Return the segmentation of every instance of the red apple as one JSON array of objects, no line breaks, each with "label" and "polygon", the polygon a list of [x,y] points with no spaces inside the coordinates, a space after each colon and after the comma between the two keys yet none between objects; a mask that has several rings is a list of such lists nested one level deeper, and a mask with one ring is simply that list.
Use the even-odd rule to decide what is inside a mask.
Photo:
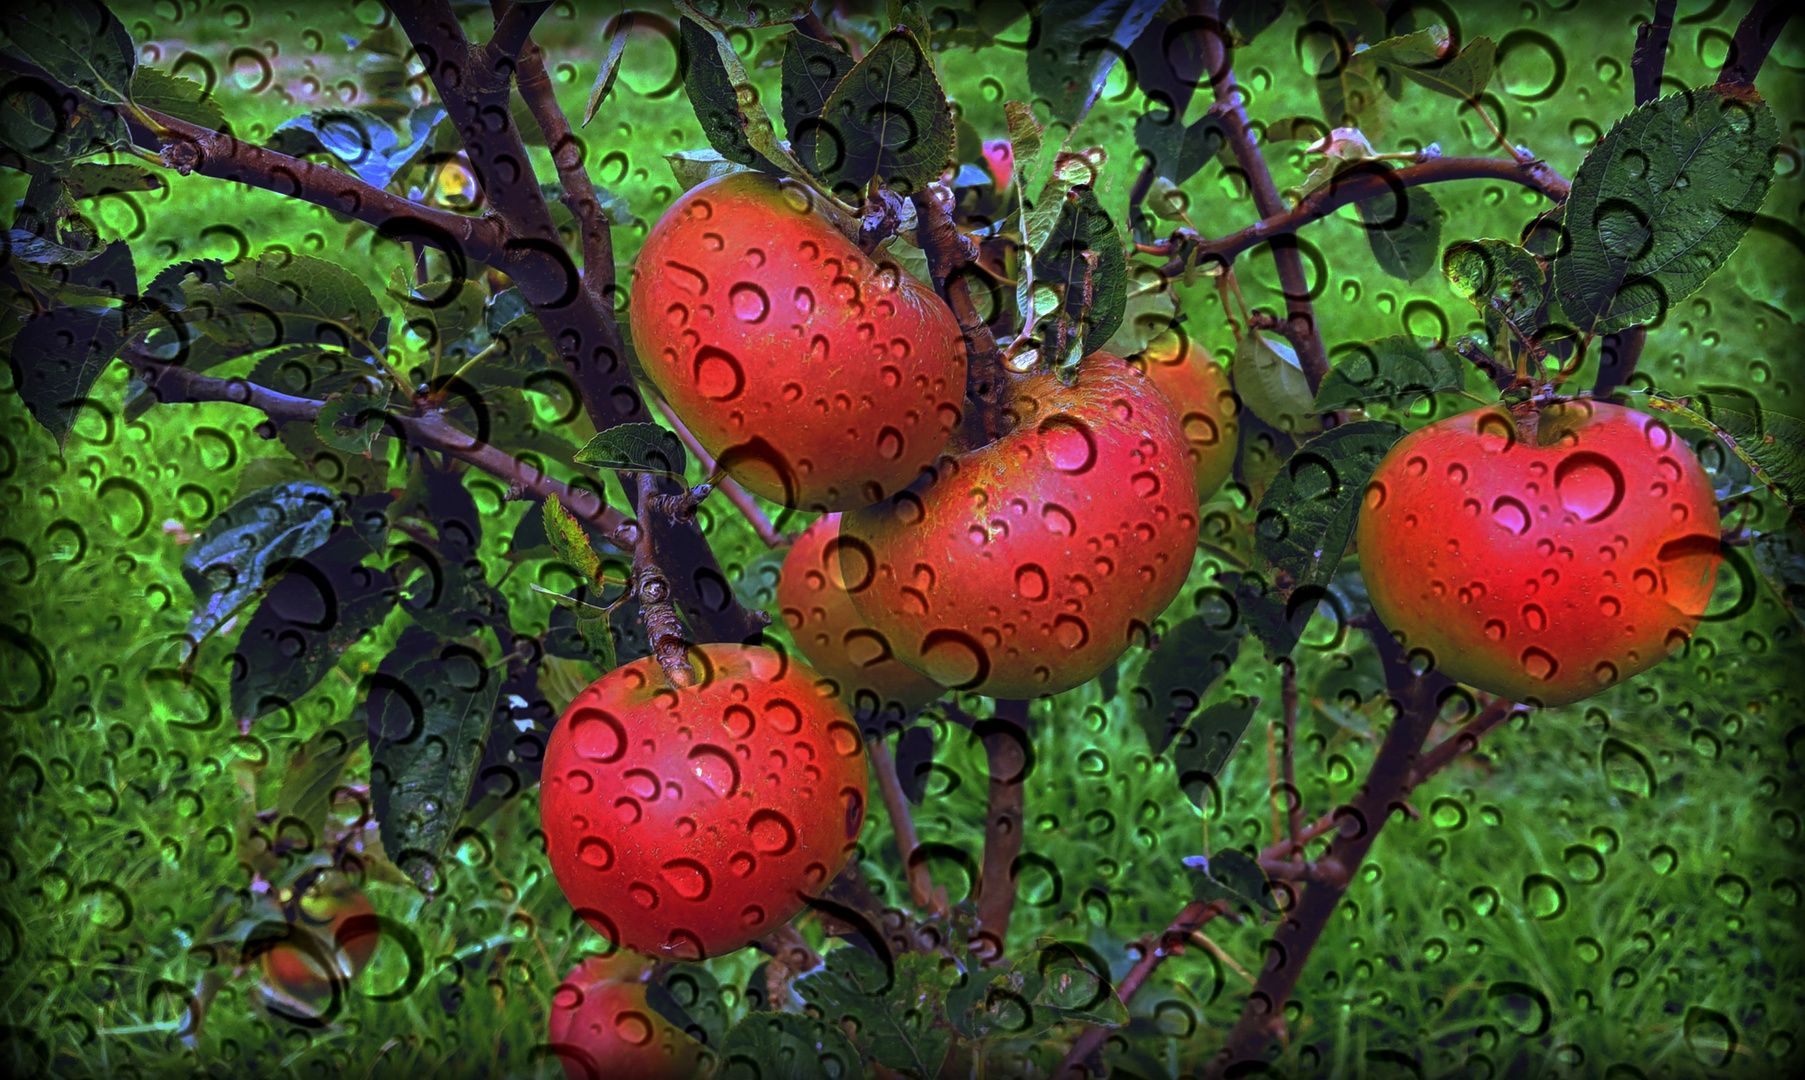
[{"label": "red apple", "polygon": [[1073,386],[1050,373],[1024,379],[1016,394],[1013,430],[984,447],[940,460],[932,474],[883,503],[841,518],[843,577],[862,617],[890,641],[899,659],[944,685],[1000,698],[1026,698],[1063,691],[1092,679],[1132,643],[1146,641],[1151,623],[1178,593],[1190,569],[1198,531],[1197,492],[1177,415],[1152,381],[1114,356],[1096,352],[1079,363]]},{"label": "red apple", "polygon": [[650,657],[633,661],[598,679],[573,700],[547,740],[540,810],[546,849],[558,883],[579,915],[612,943],[647,954],[694,961],[735,951],[789,921],[846,864],[864,821],[868,784],[863,741],[831,684],[799,660],[763,647],[709,643],[689,651],[698,683],[675,689]]},{"label": "red apple", "polygon": [[1585,399],[1544,409],[1535,441],[1524,438],[1510,414],[1498,408],[1468,412],[1427,426],[1402,439],[1383,460],[1367,488],[1357,532],[1360,564],[1376,613],[1410,650],[1423,650],[1439,670],[1473,687],[1527,704],[1558,705],[1580,700],[1656,664],[1688,639],[1710,600],[1721,555],[1716,495],[1692,450],[1660,419],[1619,406]]},{"label": "red apple", "polygon": [[653,230],[637,258],[631,305],[633,339],[645,371],[700,443],[748,489],[786,506],[831,511],[867,505],[903,488],[930,466],[958,425],[967,369],[963,341],[949,308],[928,288],[894,263],[875,263],[813,211],[806,189],[756,172],[740,172],[698,185],[676,201]]},{"label": "red apple", "polygon": [[[329,997],[334,980],[342,986],[367,966],[377,946],[379,936],[373,923],[374,909],[366,895],[347,882],[342,874],[330,873],[322,876],[297,904],[291,939],[261,953],[260,961],[264,975],[271,984],[297,1000],[310,1002]],[[299,935],[309,936],[305,943]]]},{"label": "red apple", "polygon": [[1226,368],[1208,355],[1179,325],[1155,338],[1128,362],[1148,374],[1178,413],[1200,500],[1208,500],[1231,474],[1238,442],[1237,402]]},{"label": "red apple", "polygon": [[796,539],[785,559],[777,590],[781,613],[803,655],[816,670],[837,684],[840,696],[865,731],[881,730],[885,724],[900,725],[910,711],[939,698],[945,688],[898,661],[887,638],[868,624],[856,608],[843,579],[840,552],[840,515],[836,513],[818,519]]},{"label": "red apple", "polygon": [[647,1004],[646,987],[652,967],[645,958],[623,951],[608,957],[592,957],[576,967],[554,993],[548,1033],[551,1049],[559,1057],[570,1080],[609,1080],[616,1077],[638,1080],[690,1080],[702,1071],[702,1045],[659,1015]]}]

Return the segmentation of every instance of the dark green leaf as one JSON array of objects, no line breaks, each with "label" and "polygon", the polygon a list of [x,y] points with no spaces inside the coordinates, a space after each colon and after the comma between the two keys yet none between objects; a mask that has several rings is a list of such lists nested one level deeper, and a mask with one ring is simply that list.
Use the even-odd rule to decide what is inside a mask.
[{"label": "dark green leaf", "polygon": [[211,631],[217,623],[264,587],[270,576],[281,573],[289,563],[321,547],[329,538],[334,518],[334,497],[328,489],[314,483],[296,482],[267,487],[237,501],[212,520],[184,554],[182,572],[198,602],[187,633],[197,640]]},{"label": "dark green leaf", "polygon": [[1576,174],[1564,217],[1572,247],[1555,262],[1555,281],[1565,315],[1584,333],[1607,333],[1654,320],[1701,285],[1734,251],[1769,191],[1779,136],[1772,110],[1754,91],[1711,85],[1669,95],[1640,107],[1618,122],[1588,155]]},{"label": "dark green leaf", "polygon": [[1237,45],[1247,45],[1281,17],[1286,5],[1285,0],[1225,0],[1220,9],[1220,20],[1234,32]]},{"label": "dark green leaf", "polygon": [[59,81],[103,102],[120,105],[129,99],[137,51],[124,25],[106,6],[94,0],[39,0],[11,8],[5,19],[4,30],[14,48]]},{"label": "dark green leaf", "polygon": [[132,101],[139,107],[164,114],[215,131],[223,131],[226,125],[222,109],[200,83],[149,67],[137,69],[132,82]]},{"label": "dark green leaf", "polygon": [[153,191],[162,189],[165,183],[161,175],[142,165],[133,163],[119,164],[84,163],[73,166],[64,178],[70,199],[88,199],[121,192]]},{"label": "dark green leaf", "polygon": [[315,429],[322,442],[331,448],[353,454],[368,455],[377,436],[381,431],[388,412],[390,384],[387,379],[371,375],[359,377],[347,390],[332,395],[325,400],[315,420]]},{"label": "dark green leaf", "polygon": [[910,952],[897,957],[891,967],[858,948],[841,948],[826,954],[824,966],[795,980],[795,989],[809,1005],[820,1010],[828,1021],[853,1030],[852,1041],[864,1060],[913,1077],[935,1078],[952,1044],[952,1031],[939,1024],[950,979],[934,955]]},{"label": "dark green leaf", "polygon": [[1465,370],[1459,357],[1449,350],[1436,346],[1426,347],[1413,338],[1398,335],[1343,347],[1349,354],[1335,365],[1324,380],[1314,403],[1318,412],[1383,404],[1400,409],[1423,396],[1463,391],[1465,384]]},{"label": "dark green leaf", "polygon": [[1272,914],[1280,914],[1280,908],[1269,881],[1257,860],[1236,848],[1224,848],[1207,857],[1193,857],[1183,860],[1196,872],[1193,899],[1202,902],[1224,899]]},{"label": "dark green leaf", "polygon": [[729,1015],[718,980],[704,966],[686,963],[672,965],[657,971],[646,984],[646,998],[648,1006],[670,1023],[704,1045],[715,1048],[722,1047],[727,1036]]},{"label": "dark green leaf", "polygon": [[856,205],[863,201],[868,184],[876,180],[905,196],[938,179],[954,157],[955,133],[950,107],[925,50],[905,27],[887,33],[836,87],[826,103],[819,121],[802,121],[793,133],[799,158],[839,196]]},{"label": "dark green leaf", "polygon": [[[1197,615],[1186,618],[1161,635],[1158,646],[1150,654],[1131,690],[1130,705],[1136,720],[1146,734],[1150,748],[1156,753],[1163,752],[1183,729],[1215,681],[1233,665],[1247,627],[1231,607],[1225,619]],[[1226,579],[1223,584],[1232,591],[1235,582]]]},{"label": "dark green leaf", "polygon": [[746,170],[750,167],[729,160],[713,149],[672,152],[664,156],[680,186],[686,190],[715,177]]},{"label": "dark green leaf", "polygon": [[808,13],[811,5],[805,0],[695,0],[694,7],[700,14],[722,27],[760,28],[785,24]]},{"label": "dark green leaf", "polygon": [[793,31],[786,35],[782,67],[782,113],[786,129],[794,143],[799,144],[804,124],[820,118],[832,93],[855,67],[857,61],[833,43],[819,41],[799,31]]},{"label": "dark green leaf", "polygon": [[635,21],[635,12],[623,12],[615,22],[613,35],[586,103],[581,126],[586,127],[610,92],[618,76],[620,64]]},{"label": "dark green leaf", "polygon": [[1219,788],[1221,775],[1242,739],[1254,715],[1259,699],[1238,697],[1204,708],[1172,744],[1171,752],[1180,787],[1194,804],[1207,814],[1211,813],[1212,789]]},{"label": "dark green leaf", "polygon": [[1366,485],[1385,454],[1406,432],[1396,424],[1367,420],[1336,427],[1304,444],[1284,463],[1259,502],[1255,526],[1255,549],[1260,558],[1274,570],[1273,589],[1284,602],[1284,622],[1293,629],[1289,641],[1267,641],[1277,654],[1288,653],[1295,642],[1295,634],[1323,598],[1353,534]]},{"label": "dark green leaf", "polygon": [[615,471],[663,473],[682,479],[688,459],[683,445],[672,432],[652,423],[619,424],[596,435],[576,454],[574,460],[578,463]]},{"label": "dark green leaf", "polygon": [[1491,38],[1482,36],[1470,40],[1456,56],[1445,61],[1426,64],[1398,63],[1395,69],[1409,79],[1435,92],[1467,102],[1478,102],[1495,71],[1497,45]]},{"label": "dark green leaf", "polygon": [[1753,537],[1750,547],[1751,560],[1762,577],[1797,623],[1805,628],[1805,539],[1797,529],[1782,529],[1761,533]]},{"label": "dark green leaf", "polygon": [[1419,278],[1435,266],[1440,245],[1443,211],[1426,189],[1419,187],[1381,195],[1355,203],[1363,222],[1369,244],[1381,268],[1391,276],[1408,281]]},{"label": "dark green leaf", "polygon": [[1094,105],[1114,65],[1139,36],[1162,7],[1162,0],[1048,0],[1035,16],[1039,27],[1038,38],[1028,57],[1029,85],[1036,97],[1048,100],[1054,117],[1075,128]]},{"label": "dark green leaf", "polygon": [[739,165],[781,174],[783,170],[754,148],[747,131],[747,124],[733,80],[719,52],[721,45],[708,29],[685,16],[681,21],[681,58],[687,91],[696,116],[708,141],[726,160]]},{"label": "dark green leaf", "polygon": [[722,1047],[719,1080],[843,1080],[862,1074],[859,1054],[839,1028],[809,1017],[791,1013],[752,1011],[729,1031]]},{"label": "dark green leaf", "polygon": [[[1090,187],[1081,185],[1070,191],[1047,239],[1034,255],[1034,273],[1036,282],[1065,288],[1065,314],[1082,327],[1085,353],[1101,348],[1117,331],[1127,304],[1127,265],[1121,241],[1111,219]],[[1088,253],[1095,253],[1095,265],[1090,275],[1092,293],[1089,308],[1078,307],[1086,272]]]},{"label": "dark green leaf", "polygon": [[331,793],[339,786],[345,767],[355,752],[365,741],[365,723],[358,719],[347,719],[320,728],[313,737],[297,745],[290,758],[277,801],[276,810],[280,820],[292,818],[301,821],[315,839],[322,837],[331,799]]},{"label": "dark green leaf", "polygon": [[488,669],[481,655],[466,645],[443,639],[422,627],[409,627],[377,671],[366,706],[371,754],[370,792],[386,853],[418,886],[435,890],[444,885],[439,865],[476,779],[476,768],[486,746],[503,674]]},{"label": "dark green leaf", "polygon": [[197,331],[230,357],[292,344],[326,345],[362,354],[368,346],[380,347],[386,320],[370,291],[354,273],[337,264],[302,254],[269,254],[233,268],[230,283],[185,282],[186,307],[178,321],[183,336]]},{"label": "dark green leaf", "polygon": [[1305,21],[1327,23],[1342,35],[1350,49],[1363,42],[1369,44],[1379,41],[1386,31],[1386,18],[1384,7],[1373,0],[1313,0],[1305,6]]},{"label": "dark green leaf", "polygon": [[364,181],[378,188],[387,186],[394,173],[408,163],[425,144],[437,122],[445,116],[442,106],[423,106],[410,116],[410,139],[405,144],[385,119],[364,110],[343,108],[319,110],[288,120],[278,127],[269,141],[269,147],[294,156],[326,152],[339,159]]},{"label": "dark green leaf", "polygon": [[229,279],[223,261],[214,259],[196,259],[171,264],[156,273],[143,290],[141,299],[160,309],[180,311],[186,307],[187,297],[184,287],[185,280],[192,275],[203,283],[218,287]]},{"label": "dark green leaf", "polygon": [[452,347],[467,340],[473,332],[486,326],[485,291],[478,281],[443,278],[417,284],[404,278],[398,267],[391,271],[387,296],[404,304],[404,328],[426,339],[431,350],[451,355]]},{"label": "dark green leaf", "polygon": [[1235,388],[1242,400],[1255,415],[1283,431],[1298,432],[1312,426],[1313,398],[1308,382],[1292,346],[1276,337],[1250,330],[1238,345],[1231,371]]},{"label": "dark green leaf", "polygon": [[1448,247],[1443,257],[1443,271],[1454,291],[1472,303],[1484,316],[1494,353],[1515,352],[1527,341],[1540,341],[1549,323],[1551,282],[1544,261],[1521,247],[1502,240],[1484,239],[1459,242]]},{"label": "dark green leaf", "polygon": [[968,965],[964,984],[951,986],[947,994],[947,1016],[955,1031],[969,1039],[1031,1038],[1066,1020],[1117,1026],[1127,1020],[1127,1013],[1111,985],[1107,964],[1088,949],[1043,938],[1036,949],[1002,970]]},{"label": "dark green leaf", "polygon": [[59,166],[82,157],[126,147],[130,142],[129,131],[117,106],[94,104],[70,94],[56,94],[40,81],[14,77],[0,91],[0,146],[32,161]]},{"label": "dark green leaf", "polygon": [[65,444],[93,384],[126,341],[123,314],[118,308],[59,307],[39,314],[24,323],[11,344],[9,359],[14,387],[34,419],[55,437],[60,447]]},{"label": "dark green leaf", "polygon": [[1775,495],[1784,501],[1800,525],[1805,528],[1805,421],[1763,408],[1747,391],[1731,390],[1727,393],[1706,390],[1683,399],[1652,394],[1646,401],[1651,408],[1670,413],[1712,431]]}]

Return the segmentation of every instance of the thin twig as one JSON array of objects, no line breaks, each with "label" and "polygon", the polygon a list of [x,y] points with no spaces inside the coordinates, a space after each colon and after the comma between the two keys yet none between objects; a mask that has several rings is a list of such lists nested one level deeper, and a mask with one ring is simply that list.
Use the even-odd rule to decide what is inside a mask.
[{"label": "thin twig", "polygon": [[944,903],[946,897],[943,890],[937,893],[927,860],[915,858],[919,842],[906,797],[902,791],[894,757],[889,747],[887,735],[866,739],[874,771],[909,885],[912,902],[916,908],[930,911],[935,917],[946,914]]},{"label": "thin twig", "polygon": [[[1158,937],[1150,935],[1141,941],[1141,955],[1116,989],[1118,998],[1125,1007],[1168,956],[1183,953],[1185,944],[1201,935],[1201,928],[1214,918],[1227,912],[1230,906],[1222,899],[1206,902],[1192,901]],[[1113,1028],[1095,1026],[1086,1029],[1075,1041],[1054,1074],[1055,1080],[1069,1080],[1074,1077],[1101,1075],[1092,1072],[1086,1062],[1107,1040]]]},{"label": "thin twig", "polygon": [[1289,834],[1293,851],[1297,850],[1302,829],[1302,798],[1296,780],[1295,745],[1298,716],[1298,695],[1296,663],[1288,659],[1282,662],[1281,681],[1281,699],[1284,718],[1282,748],[1283,781],[1288,813]]},{"label": "thin twig", "polygon": [[1005,432],[1010,377],[990,327],[977,310],[964,269],[977,263],[977,243],[960,232],[951,218],[946,190],[938,185],[928,185],[911,197],[917,209],[917,233],[935,287],[952,311],[963,335],[967,353],[967,406],[975,409],[975,415],[966,419],[975,425],[974,435],[979,445],[986,444]]},{"label": "thin twig", "polygon": [[[1240,167],[1244,170],[1257,211],[1266,219],[1283,213],[1287,208],[1273,180],[1269,168],[1256,143],[1228,57],[1226,37],[1220,23],[1220,0],[1191,0],[1189,11],[1207,21],[1202,38],[1204,69],[1209,73],[1223,131]],[[1326,350],[1317,326],[1302,257],[1288,233],[1270,236],[1270,248],[1276,265],[1289,316],[1285,334],[1297,350],[1299,362],[1313,391],[1330,370]]]},{"label": "thin twig", "polygon": [[1783,0],[1757,0],[1740,23],[1731,43],[1726,60],[1720,71],[1717,81],[1719,85],[1751,88],[1770,51],[1787,23],[1797,11]]},{"label": "thin twig", "polygon": [[1522,163],[1495,157],[1431,158],[1394,171],[1381,166],[1348,169],[1304,198],[1296,207],[1282,207],[1250,226],[1223,237],[1196,242],[1194,258],[1182,240],[1174,242],[1160,273],[1170,279],[1183,275],[1188,265],[1205,266],[1212,262],[1227,264],[1239,255],[1264,242],[1297,232],[1304,226],[1327,217],[1342,207],[1412,187],[1468,179],[1487,179],[1514,182],[1560,202],[1566,199],[1571,185],[1543,162]]},{"label": "thin twig", "polygon": [[681,688],[695,685],[696,677],[688,659],[689,637],[672,601],[671,590],[654,547],[654,529],[647,527],[654,515],[668,512],[660,502],[667,497],[659,494],[657,477],[650,473],[639,473],[638,506],[641,525],[638,542],[634,547],[632,572],[635,592],[652,654],[673,686]]},{"label": "thin twig", "polygon": [[[753,497],[732,477],[723,475],[715,486],[746,520],[760,540],[769,548],[789,546],[793,538],[778,532],[769,518]],[[661,398],[653,397],[654,405],[689,451],[697,460],[704,475],[713,476],[717,470],[717,463],[676,415],[668,403]]]},{"label": "thin twig", "polygon": [[[457,429],[436,410],[429,409],[417,415],[392,411],[385,417],[384,432],[392,426],[412,446],[430,448],[460,459],[507,482],[510,487],[543,499],[554,496],[577,517],[593,525],[624,551],[633,547],[639,535],[637,526],[590,491],[569,485]],[[198,373],[162,361],[130,347],[121,355],[161,404],[227,402],[257,408],[275,421],[313,423],[324,402],[284,394],[241,379],[223,379]]]},{"label": "thin twig", "polygon": [[1414,789],[1459,756],[1474,751],[1485,734],[1514,716],[1527,713],[1527,708],[1500,697],[1492,701],[1457,732],[1445,738],[1433,748],[1423,753],[1412,768],[1407,783],[1407,789]]},{"label": "thin twig", "polygon": [[977,892],[978,926],[971,951],[987,964],[1000,963],[1004,958],[1008,926],[1017,895],[1016,861],[1023,842],[1024,785],[1029,765],[1028,702],[999,700],[992,718],[975,723],[974,729],[985,749],[989,778],[984,849]]},{"label": "thin twig", "polygon": [[557,102],[541,49],[529,40],[520,53],[517,80],[518,88],[548,145],[563,191],[563,201],[578,224],[583,264],[583,288],[599,303],[612,309],[615,277],[611,224],[602,209],[583,159],[582,142],[572,133],[568,121]]},{"label": "thin twig", "polygon": [[1641,106],[1657,99],[1664,68],[1666,49],[1673,26],[1677,0],[1657,0],[1653,20],[1638,26],[1631,64],[1635,105]]}]

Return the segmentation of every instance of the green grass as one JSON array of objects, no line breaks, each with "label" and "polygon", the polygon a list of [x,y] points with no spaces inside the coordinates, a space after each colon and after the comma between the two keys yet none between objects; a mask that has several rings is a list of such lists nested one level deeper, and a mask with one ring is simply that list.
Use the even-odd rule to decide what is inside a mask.
[{"label": "green grass", "polygon": [[[203,695],[159,674],[178,665],[191,600],[170,522],[195,533],[282,452],[253,433],[255,417],[230,405],[164,407],[128,424],[117,416],[128,378],[115,364],[93,391],[114,416],[89,412],[61,453],[11,394],[0,399],[0,610],[46,649],[54,684],[41,707],[19,710],[40,675],[10,637],[2,647],[5,846],[0,847],[0,1014],[9,1076],[35,1065],[61,1076],[561,1076],[543,1045],[551,990],[597,938],[575,919],[548,871],[529,794],[463,838],[442,895],[432,901],[372,868],[368,893],[418,944],[415,971],[400,937],[386,940],[332,1024],[308,1028],[269,1014],[254,980],[199,947],[261,909],[235,839],[254,810],[270,807],[292,749],[323,725],[362,715],[356,688],[403,628],[394,616],[288,717],[265,718],[246,736],[208,718]],[[1683,656],[1597,698],[1505,727],[1415,795],[1423,819],[1391,821],[1302,976],[1281,1071],[1294,1076],[1385,1077],[1420,1068],[1420,1076],[1768,1076],[1798,1071],[1805,1028],[1799,763],[1801,628],[1759,581],[1746,611],[1706,624]],[[1256,694],[1264,703],[1206,822],[1124,710],[1091,684],[1036,707],[1026,850],[1047,860],[1024,874],[1010,948],[1045,934],[1091,943],[1124,972],[1133,942],[1168,923],[1188,897],[1184,855],[1271,841],[1265,732],[1279,698],[1276,673],[1252,643],[1211,695]],[[1753,233],[1729,266],[1652,332],[1641,370],[1666,390],[1742,385],[1778,411],[1805,416],[1805,258],[1772,231]],[[1565,49],[1565,83],[1548,101],[1506,95],[1511,134],[1571,178],[1589,142],[1627,108],[1635,6],[1582,4],[1562,13],[1537,4],[1457,6],[1465,35],[1538,29]],[[304,206],[192,176],[144,200],[138,265],[237,254],[236,240],[207,226],[230,222],[255,250],[278,243],[344,262],[378,288],[402,256]],[[254,138],[305,106],[245,92],[227,60],[234,47],[275,39],[277,86],[351,77],[337,31],[377,13],[371,6],[265,11],[241,34],[213,7],[173,24],[148,4],[123,15],[136,34],[161,44],[163,66],[190,50],[215,64],[228,117]],[[659,155],[703,144],[684,96],[645,97],[672,67],[655,37],[630,48],[621,91],[582,134],[597,181],[628,198],[640,222],[616,231],[622,268],[677,188]],[[1351,797],[1385,722],[1372,650],[1356,634],[1337,646],[1304,648],[1301,788],[1312,816]],[[1435,274],[1408,285],[1379,274],[1355,225],[1331,220],[1304,234],[1327,266],[1316,308],[1330,345],[1405,331],[1466,333],[1471,316]],[[1133,1003],[1134,1025],[1114,1053],[1125,1074],[1178,1074],[1208,1059],[1239,1011],[1247,983],[1196,947],[1167,963]],[[985,791],[983,751],[962,727],[935,724],[937,771],[915,820],[922,837],[979,856]],[[1792,228],[1801,225],[1804,62],[1796,29],[1761,76],[1788,143],[1764,212]],[[1258,120],[1318,111],[1292,47],[1293,14],[1236,59]],[[943,81],[984,138],[1003,136],[1001,100],[1025,83],[1019,50],[942,54]],[[1515,235],[1540,204],[1522,190],[1469,182],[1440,189],[1445,239]],[[575,20],[549,15],[542,33],[567,111],[578,117],[602,49],[587,9]],[[1395,109],[1392,132],[1460,154],[1484,152],[1473,125],[1447,100],[1412,91]],[[1132,177],[1134,101],[1107,101],[1074,140],[1110,149],[1105,205],[1120,207]],[[1711,81],[1738,6],[1675,32],[1668,73],[1688,86]],[[1227,232],[1253,219],[1251,203],[1215,164],[1186,185],[1202,232]],[[888,899],[907,895],[881,806],[873,808],[860,851],[868,877]],[[1257,971],[1272,925],[1213,923],[1208,932],[1239,965]],[[709,506],[722,562],[739,574],[760,552],[736,516]],[[1233,350],[1207,280],[1186,294],[1193,332],[1224,355]],[[520,509],[473,481],[485,518],[484,557],[502,553]],[[1526,44],[1504,66],[1506,92],[1544,84],[1548,59]],[[1257,251],[1239,265],[1250,304],[1280,303],[1270,262]],[[519,572],[505,586],[520,625],[542,624],[551,609]],[[82,206],[113,236],[137,227],[117,199]],[[204,653],[200,683],[224,692],[230,637]],[[742,988],[756,958],[741,954],[709,962],[725,986]],[[1307,172],[1295,142],[1271,151],[1281,187]],[[971,885],[959,859],[932,863],[956,901]],[[1202,556],[1171,622],[1224,564]],[[1713,612],[1739,609],[1742,584],[1726,571]],[[155,512],[141,521],[114,477],[142,487]],[[188,995],[217,983],[196,1035]],[[1650,786],[1618,745],[1633,746],[1654,770]],[[999,1056],[988,1076],[1027,1068]],[[775,71],[754,69],[772,101]],[[1333,707],[1350,687],[1364,706]],[[417,976],[412,994],[378,1000]],[[1210,509],[1243,510],[1225,493]]]}]

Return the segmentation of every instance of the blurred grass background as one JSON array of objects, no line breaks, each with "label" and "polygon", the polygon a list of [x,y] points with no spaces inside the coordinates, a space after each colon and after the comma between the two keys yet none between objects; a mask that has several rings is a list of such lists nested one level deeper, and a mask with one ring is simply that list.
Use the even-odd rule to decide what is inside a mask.
[{"label": "blurred grass background", "polygon": [[[520,798],[460,844],[447,893],[428,904],[409,888],[372,880],[376,909],[407,924],[423,946],[419,989],[399,1000],[374,1000],[408,978],[405,953],[386,941],[332,1025],[296,1026],[258,1008],[254,974],[230,974],[193,1035],[185,997],[210,966],[192,947],[252,882],[232,840],[246,814],[269,806],[291,750],[322,726],[362,714],[356,688],[402,628],[396,615],[288,716],[266,717],[246,736],[208,718],[203,698],[151,673],[175,667],[192,597],[180,576],[180,532],[197,532],[283,452],[251,431],[258,417],[230,405],[168,407],[126,424],[116,414],[128,379],[114,364],[93,392],[116,413],[84,417],[62,454],[11,394],[0,398],[0,602],[15,633],[0,641],[0,759],[7,767],[0,867],[0,1013],[9,1075],[45,1068],[60,1076],[561,1076],[542,1044],[551,990],[597,938],[572,918],[539,847],[535,798]],[[1303,976],[1280,1071],[1296,1076],[1769,1076],[1805,1067],[1805,959],[1802,954],[1800,626],[1767,587],[1726,567],[1710,619],[1682,655],[1626,686],[1508,727],[1417,793],[1421,819],[1391,822]],[[1124,710],[1093,684],[1037,705],[1026,868],[1010,945],[1047,933],[1089,941],[1125,971],[1133,941],[1166,925],[1188,897],[1182,856],[1271,840],[1265,742],[1279,699],[1276,673],[1251,642],[1211,696],[1260,695],[1264,704],[1206,821]],[[1805,35],[1795,23],[1758,81],[1779,115],[1785,146],[1764,215],[1729,266],[1652,330],[1640,371],[1662,390],[1743,387],[1776,411],[1805,416],[1805,167]],[[360,102],[360,41],[385,17],[376,3],[273,6],[168,1],[117,6],[147,62],[199,78],[208,64],[234,130],[255,141],[304,110]],[[1628,58],[1644,7],[1620,2],[1483,4],[1417,4],[1423,22],[1455,16],[1462,37],[1518,35],[1492,88],[1505,103],[1509,134],[1570,179],[1587,149],[1631,104]],[[108,236],[133,236],[141,277],[167,262],[285,246],[352,266],[377,290],[406,254],[277,195],[173,174],[163,194],[82,204]],[[623,276],[640,241],[679,189],[661,155],[704,145],[665,38],[641,28],[630,43],[616,91],[581,135],[596,182],[626,199],[636,220],[615,232]],[[1270,928],[1210,926],[1231,965],[1197,948],[1166,963],[1134,1002],[1133,1051],[1111,1053],[1127,1075],[1177,1075],[1209,1057],[1236,1016]],[[1385,722],[1376,660],[1364,640],[1318,618],[1303,650],[1300,784],[1312,817],[1352,795]],[[1382,276],[1350,211],[1307,229],[1319,324],[1331,346],[1401,332],[1453,337],[1478,323],[1435,273],[1410,284]],[[916,821],[924,840],[979,857],[985,786],[983,752],[966,730],[935,723],[936,765]],[[1235,59],[1257,121],[1318,112],[1294,10]],[[982,138],[1004,138],[1002,100],[1027,96],[1024,52],[1003,45],[936,56],[947,90]],[[616,5],[556,5],[538,30],[566,112],[579,118]],[[1375,147],[1483,154],[1490,134],[1451,100],[1411,89]],[[1466,181],[1439,187],[1444,240],[1516,235],[1543,203],[1523,189]],[[1109,151],[1103,204],[1121,211],[1136,169],[1131,129],[1143,102],[1119,73],[1072,142]],[[1686,0],[1666,67],[1671,86],[1711,82],[1742,7]],[[1184,187],[1201,232],[1230,232],[1256,216],[1240,184],[1214,162]],[[771,561],[731,512],[705,507],[724,566],[767,600]],[[905,899],[888,824],[874,804],[861,855],[874,887]],[[496,581],[520,507],[472,476]],[[1227,358],[1233,345],[1207,279],[1184,295],[1192,336]],[[778,98],[773,30],[735,36],[768,102]],[[1251,305],[1282,305],[1263,249],[1236,264]],[[518,572],[505,585],[520,624],[543,624],[551,609]],[[1202,555],[1169,621],[1187,616],[1226,559]],[[41,677],[18,634],[42,642],[55,679],[42,706],[23,708]],[[1309,171],[1298,142],[1269,152],[1281,189]],[[970,889],[968,862],[947,855],[932,866],[956,901]],[[154,499],[147,528],[132,501],[102,481],[128,476]],[[755,956],[711,961],[723,984],[742,988]],[[223,687],[229,638],[206,653],[202,676]],[[1226,492],[1211,507],[1238,517],[1244,508]],[[3,173],[8,211],[24,183]],[[1032,1067],[999,1058],[994,1076]],[[1124,687],[1142,660],[1123,660]]]}]

